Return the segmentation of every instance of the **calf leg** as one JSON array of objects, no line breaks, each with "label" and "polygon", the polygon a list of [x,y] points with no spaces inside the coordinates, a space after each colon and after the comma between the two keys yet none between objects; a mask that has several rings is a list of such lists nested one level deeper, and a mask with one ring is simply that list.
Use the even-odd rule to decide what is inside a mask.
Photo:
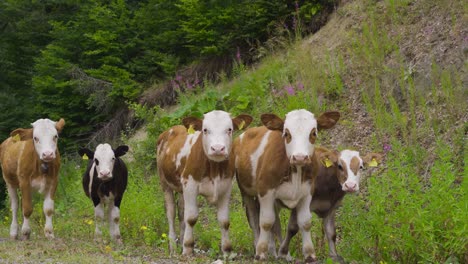
[{"label": "calf leg", "polygon": [[340,263],[344,263],[344,259],[336,253],[336,237],[335,218],[335,214],[336,210],[332,209],[329,213],[323,220],[323,226],[325,234],[327,238],[329,249],[329,256],[335,261]]},{"label": "calf leg", "polygon": [[10,238],[14,240],[18,238],[18,221],[17,217],[18,207],[18,196],[17,189],[7,184],[8,188],[8,192],[10,200],[12,213],[12,220],[10,228]]},{"label": "calf leg", "polygon": [[303,249],[303,253],[306,263],[312,263],[316,261],[316,257],[315,252],[311,238],[310,232],[311,224],[311,214],[310,209],[311,195],[308,195],[299,201],[299,202],[296,208],[297,210],[297,223],[302,235]]},{"label": "calf leg", "polygon": [[108,210],[109,210],[108,216],[109,218],[109,222],[110,234],[116,243],[121,244],[122,244],[122,240],[121,237],[119,224],[120,222],[120,208],[119,210],[120,202],[121,198],[115,198],[115,202],[111,201],[110,201]]},{"label": "calf leg", "polygon": [[259,197],[260,209],[260,215],[259,219],[260,227],[260,232],[258,241],[256,247],[256,259],[262,260],[266,260],[266,254],[268,250],[270,236],[271,234],[271,230],[275,221],[275,214],[274,203],[275,201],[272,190],[262,197]]},{"label": "calf leg", "polygon": [[165,188],[164,191],[165,206],[167,221],[168,219],[169,231],[168,235],[169,239],[169,251],[171,255],[175,253],[176,245],[176,237],[174,224],[175,218],[175,207],[174,196],[174,192],[168,188]]},{"label": "calf leg", "polygon": [[275,204],[275,219],[276,219],[273,225],[272,231],[272,235],[270,237],[269,244],[269,248],[268,252],[274,256],[277,257],[276,246],[276,242],[275,237],[281,244],[282,239],[281,228],[281,222],[279,218],[280,207]]},{"label": "calf leg", "polygon": [[51,193],[47,193],[46,196],[44,200],[43,207],[43,211],[46,219],[45,224],[44,230],[45,236],[49,239],[55,238],[54,237],[52,219],[54,212],[54,201],[51,197]]},{"label": "calf leg", "polygon": [[95,206],[94,210],[95,214],[95,240],[97,241],[101,239],[102,237],[102,233],[101,228],[103,224],[104,216],[104,206],[102,202],[100,202]]},{"label": "calf leg", "polygon": [[259,203],[252,197],[247,195],[241,191],[242,197],[243,202],[246,210],[246,215],[251,229],[252,229],[254,236],[254,246],[257,244],[259,235]]},{"label": "calf leg", "polygon": [[293,260],[289,253],[289,247],[291,239],[296,235],[299,229],[299,227],[297,223],[297,213],[296,209],[292,209],[291,212],[289,220],[288,225],[286,236],[285,238],[282,242],[279,250],[279,254],[280,256],[285,258],[289,261]]},{"label": "calf leg", "polygon": [[184,200],[182,196],[182,194],[180,194],[177,202],[178,204],[178,210],[179,228],[179,233],[180,231],[179,240],[179,244],[182,245],[184,235],[185,231],[184,211]]},{"label": "calf leg", "polygon": [[231,194],[231,188],[229,188],[229,190],[225,193],[219,197],[217,205],[217,216],[221,231],[222,238],[221,243],[221,247],[222,251],[225,256],[231,252],[232,248],[231,243],[229,237],[229,229],[230,225],[229,216],[229,202]]},{"label": "calf leg", "polygon": [[27,183],[19,187],[21,188],[22,198],[23,223],[22,228],[22,238],[25,239],[29,239],[30,237],[31,230],[29,222],[29,217],[31,216],[33,208],[32,207],[32,201],[31,186]]},{"label": "calf leg", "polygon": [[184,215],[185,229],[183,241],[183,255],[192,255],[194,246],[193,228],[197,221],[199,212],[197,203],[198,187],[194,180],[190,179],[183,185],[183,196],[185,208],[184,209]]}]

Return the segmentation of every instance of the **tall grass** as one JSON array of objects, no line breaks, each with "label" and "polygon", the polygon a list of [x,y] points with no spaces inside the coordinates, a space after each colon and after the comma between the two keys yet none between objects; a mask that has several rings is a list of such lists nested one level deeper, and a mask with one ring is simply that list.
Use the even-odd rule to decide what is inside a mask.
[{"label": "tall grass", "polygon": [[[430,86],[425,86],[418,82],[413,64],[401,53],[399,45],[400,36],[391,31],[392,27],[401,25],[408,13],[408,0],[368,1],[363,0],[349,5],[361,5],[358,9],[348,8],[341,11],[341,16],[361,14],[365,18],[340,46],[331,51],[321,47],[314,50],[302,43],[292,43],[286,51],[273,53],[253,69],[238,64],[234,80],[225,80],[219,86],[209,85],[203,90],[197,87],[179,96],[179,106],[173,111],[133,105],[136,115],[146,121],[147,137],[137,141],[123,136],[123,141],[131,146],[129,186],[122,203],[121,214],[121,228],[124,240],[129,246],[112,250],[114,260],[125,259],[146,250],[154,250],[157,257],[167,256],[167,222],[164,210],[164,201],[156,173],[155,148],[157,136],[168,127],[180,123],[181,118],[190,115],[200,116],[205,112],[215,109],[229,111],[233,115],[248,113],[255,117],[252,126],[259,125],[260,113],[272,112],[282,116],[292,109],[305,108],[315,113],[336,108],[343,112],[349,111],[353,93],[359,93],[358,103],[364,105],[363,111],[370,116],[374,129],[361,153],[371,150],[379,151],[383,142],[391,146],[382,167],[365,172],[360,195],[347,195],[337,217],[338,233],[338,251],[346,260],[361,263],[405,263],[462,262],[467,259],[468,237],[468,184],[466,180],[468,161],[466,138],[467,91],[463,85],[464,77],[459,70],[434,63],[428,73]],[[94,232],[92,203],[82,193],[80,176],[85,167],[82,161],[67,160],[62,169],[57,198],[55,227],[60,238],[72,234],[84,240],[91,240]],[[214,208],[207,206],[201,198],[200,217],[195,229],[196,247],[209,259],[218,258],[220,236]],[[235,250],[249,261],[254,253],[253,240],[241,202],[239,191],[235,185],[231,205],[231,238]],[[321,230],[321,222],[314,216],[312,234],[319,258],[326,258],[328,249]],[[40,204],[35,206],[33,229],[40,235],[43,221]],[[296,238],[291,242],[293,256],[300,257],[300,239]],[[340,120],[345,129],[358,130],[354,120]],[[9,226],[8,211],[4,210],[1,215],[5,227]],[[282,220],[284,227],[288,216],[284,209]],[[327,140],[334,147],[335,137]],[[8,228],[1,229],[2,234],[7,234]],[[354,142],[345,142],[352,148]]]}]

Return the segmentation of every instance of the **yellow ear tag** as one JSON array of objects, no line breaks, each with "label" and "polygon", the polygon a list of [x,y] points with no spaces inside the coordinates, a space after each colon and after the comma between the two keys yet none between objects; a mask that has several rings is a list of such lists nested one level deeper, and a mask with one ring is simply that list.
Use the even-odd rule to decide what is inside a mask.
[{"label": "yellow ear tag", "polygon": [[243,119],[242,121],[238,127],[239,130],[242,130],[245,125],[245,121]]},{"label": "yellow ear tag", "polygon": [[86,154],[86,152],[82,157],[83,160],[88,160],[89,158]]},{"label": "yellow ear tag", "polygon": [[189,135],[190,134],[194,134],[195,132],[193,125],[190,125],[187,131]]},{"label": "yellow ear tag", "polygon": [[379,164],[378,163],[374,157],[369,163],[369,165],[368,163],[369,167],[375,167]]},{"label": "yellow ear tag", "polygon": [[329,160],[331,159],[327,158],[323,160],[322,161],[323,165],[328,168],[329,167],[330,167],[334,164]]},{"label": "yellow ear tag", "polygon": [[21,140],[19,134],[17,134],[13,137],[13,141],[16,142]]}]

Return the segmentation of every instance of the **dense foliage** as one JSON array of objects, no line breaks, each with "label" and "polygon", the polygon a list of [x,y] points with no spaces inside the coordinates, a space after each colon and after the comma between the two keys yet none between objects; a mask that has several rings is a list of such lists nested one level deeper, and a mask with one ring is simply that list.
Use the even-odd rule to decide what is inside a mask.
[{"label": "dense foliage", "polygon": [[106,0],[97,1],[85,0],[76,1],[66,0],[54,1],[8,0],[0,2],[0,99],[2,103],[0,111],[0,138],[4,139],[13,128],[27,125],[41,116],[56,119],[63,117],[67,120],[64,147],[68,152],[73,145],[86,143],[91,133],[101,127],[129,102],[134,102],[149,84],[172,77],[179,67],[201,60],[215,60],[234,61],[236,54],[246,61],[253,59],[253,53],[247,53],[276,34],[275,28],[282,27],[292,30],[300,25],[298,21],[309,21],[324,8],[329,8],[334,2],[330,0],[276,1],[257,0],[231,1],[183,0],[173,1],[151,0],[142,1]]}]

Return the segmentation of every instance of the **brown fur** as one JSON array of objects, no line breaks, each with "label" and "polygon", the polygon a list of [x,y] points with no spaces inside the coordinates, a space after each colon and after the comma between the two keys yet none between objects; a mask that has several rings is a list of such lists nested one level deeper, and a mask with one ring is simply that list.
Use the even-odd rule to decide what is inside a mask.
[{"label": "brown fur", "polygon": [[[33,208],[32,203],[32,181],[37,180],[45,180],[45,185],[43,193],[48,194],[53,201],[58,182],[58,175],[61,163],[59,149],[56,150],[56,158],[52,161],[47,163],[47,170],[44,172],[41,168],[42,163],[35,150],[32,136],[33,129],[23,129],[19,128],[10,133],[11,137],[7,138],[0,146],[0,163],[2,170],[4,179],[9,188],[20,189],[22,196],[21,202],[23,215],[28,218],[32,213]],[[60,133],[65,123],[63,119],[56,123],[57,131]],[[45,214],[51,215],[52,213],[49,209]],[[16,135],[19,135],[20,140],[15,138]]]}]

